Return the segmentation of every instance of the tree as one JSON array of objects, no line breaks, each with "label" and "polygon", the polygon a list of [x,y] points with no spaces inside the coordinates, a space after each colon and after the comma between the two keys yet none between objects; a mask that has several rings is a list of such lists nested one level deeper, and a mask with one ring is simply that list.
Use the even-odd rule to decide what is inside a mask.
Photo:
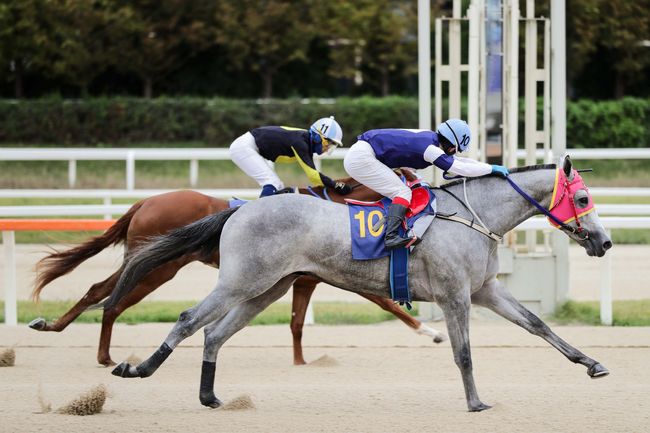
[{"label": "tree", "polygon": [[308,5],[307,1],[257,0],[221,0],[215,17],[217,29],[216,42],[225,48],[234,67],[239,68],[250,68],[260,74],[263,82],[263,97],[271,98],[273,89],[273,77],[282,66],[294,60],[306,60],[306,54],[311,40],[316,32],[314,28],[318,23],[309,23]]},{"label": "tree", "polygon": [[600,0],[600,31],[599,37],[600,45],[604,50],[604,54],[610,61],[611,66],[615,73],[614,93],[617,98],[622,98],[625,94],[626,88],[630,85],[640,81],[643,76],[640,72],[650,65],[650,48],[643,44],[650,38],[650,0],[635,1],[621,0]]},{"label": "tree", "polygon": [[214,15],[215,3],[198,0],[121,0],[112,2],[120,26],[108,29],[116,51],[116,65],[119,70],[136,74],[143,82],[143,92],[145,97],[150,98],[153,92],[153,85],[156,80],[181,66],[198,51],[210,45],[213,39],[213,27],[210,21]]},{"label": "tree", "polygon": [[120,22],[118,18],[110,7],[110,0],[79,1],[75,0],[55,0],[48,3],[50,7],[47,19],[52,23],[51,27],[55,29],[49,41],[57,48],[48,50],[48,65],[53,73],[71,83],[80,87],[82,96],[87,96],[89,84],[110,65],[115,51],[108,36],[106,28],[119,26]]},{"label": "tree", "polygon": [[[360,84],[359,76],[362,67],[378,75],[381,94],[385,96],[390,93],[390,77],[396,74],[407,75],[416,71],[417,59],[417,2],[400,0],[319,0],[313,10],[313,20],[322,24],[317,27],[321,30],[320,37],[327,39],[332,48],[330,53],[331,65],[329,72],[333,77],[351,79]],[[435,16],[440,6],[435,1],[431,3],[430,15]],[[324,21],[318,17],[327,17]]]},{"label": "tree", "polygon": [[43,19],[46,15],[45,10],[45,2],[41,0],[4,0],[0,5],[0,63],[1,67],[0,76],[4,76],[14,80],[14,92],[16,98],[20,98],[24,95],[23,80],[26,71],[35,69],[46,63],[44,59],[49,45],[49,38],[50,30]]}]

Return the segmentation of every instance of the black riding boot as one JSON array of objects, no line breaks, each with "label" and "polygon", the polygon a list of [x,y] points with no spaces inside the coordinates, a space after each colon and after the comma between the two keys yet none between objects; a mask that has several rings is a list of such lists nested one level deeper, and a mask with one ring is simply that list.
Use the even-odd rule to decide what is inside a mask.
[{"label": "black riding boot", "polygon": [[390,250],[397,248],[404,247],[415,239],[400,236],[399,231],[399,227],[404,223],[407,208],[401,204],[391,203],[387,211],[386,222],[385,247]]}]

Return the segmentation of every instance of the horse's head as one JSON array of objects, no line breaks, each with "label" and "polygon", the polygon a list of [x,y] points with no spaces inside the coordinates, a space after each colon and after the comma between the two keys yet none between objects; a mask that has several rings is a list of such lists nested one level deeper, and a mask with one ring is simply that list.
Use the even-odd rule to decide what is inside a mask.
[{"label": "horse's head", "polygon": [[551,200],[550,213],[562,223],[561,225],[549,218],[550,223],[566,232],[569,237],[573,239],[585,249],[588,255],[602,257],[608,249],[612,247],[612,242],[601,222],[596,212],[592,198],[579,172],[574,168],[570,158],[567,154],[561,160],[556,173],[553,195]]}]

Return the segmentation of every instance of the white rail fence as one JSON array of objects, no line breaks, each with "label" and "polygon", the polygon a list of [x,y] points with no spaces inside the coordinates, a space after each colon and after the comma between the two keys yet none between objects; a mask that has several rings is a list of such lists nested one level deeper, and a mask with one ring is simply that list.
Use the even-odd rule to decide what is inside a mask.
[{"label": "white rail fence", "polygon": [[[229,149],[225,148],[109,148],[100,149],[96,148],[0,148],[0,161],[68,161],[68,184],[72,188],[76,185],[77,173],[77,161],[125,161],[126,167],[126,188],[132,191],[135,187],[135,161],[151,161],[155,160],[174,161],[189,161],[189,187],[194,187],[198,184],[199,174],[199,161],[216,160],[230,160]],[[610,149],[572,149],[568,150],[573,160],[598,159],[650,159],[650,148]],[[326,159],[343,159],[348,149],[336,149],[332,155],[325,156]],[[539,149],[537,153],[537,158],[542,161],[545,157],[544,150]],[[525,150],[518,150],[517,157],[521,159],[525,158]],[[316,160],[317,168],[319,168],[320,160]]]}]

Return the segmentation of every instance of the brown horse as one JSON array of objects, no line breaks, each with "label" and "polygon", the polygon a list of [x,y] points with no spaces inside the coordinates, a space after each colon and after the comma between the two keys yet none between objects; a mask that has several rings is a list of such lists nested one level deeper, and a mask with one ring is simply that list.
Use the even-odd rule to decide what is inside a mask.
[{"label": "brown horse", "polygon": [[[43,288],[52,281],[74,270],[79,264],[112,245],[125,244],[125,255],[150,237],[166,233],[229,207],[229,202],[189,190],[183,190],[158,195],[135,203],[118,221],[103,234],[69,250],[53,253],[40,260],[37,266],[36,286],[32,294],[33,299],[37,301]],[[104,309],[97,361],[105,366],[114,365],[109,353],[113,325],[118,316],[129,307],[141,301],[144,297],[175,276],[182,267],[191,262],[198,260],[210,266],[219,267],[219,251],[208,257],[200,257],[196,255],[186,255],[164,265],[152,272],[127,296],[112,308]],[[106,280],[93,284],[88,291],[68,312],[51,324],[40,318],[33,320],[28,326],[39,331],[62,331],[82,313],[111,294],[123,270],[124,264]],[[305,276],[298,279],[294,284],[291,325],[293,337],[294,365],[305,364],[301,343],[303,325],[308,303],[317,284],[321,281],[313,277]],[[442,342],[445,337],[440,333],[428,327],[405,312],[389,299],[373,295],[359,294],[394,315],[418,333],[431,336],[435,342]],[[357,183],[350,194],[344,197],[331,190],[320,187],[312,188],[313,193],[323,198],[327,197],[336,202],[343,203],[345,197],[367,201],[380,199],[381,195]],[[300,194],[311,194],[307,188],[299,188]],[[342,179],[349,184],[353,179]]]}]

